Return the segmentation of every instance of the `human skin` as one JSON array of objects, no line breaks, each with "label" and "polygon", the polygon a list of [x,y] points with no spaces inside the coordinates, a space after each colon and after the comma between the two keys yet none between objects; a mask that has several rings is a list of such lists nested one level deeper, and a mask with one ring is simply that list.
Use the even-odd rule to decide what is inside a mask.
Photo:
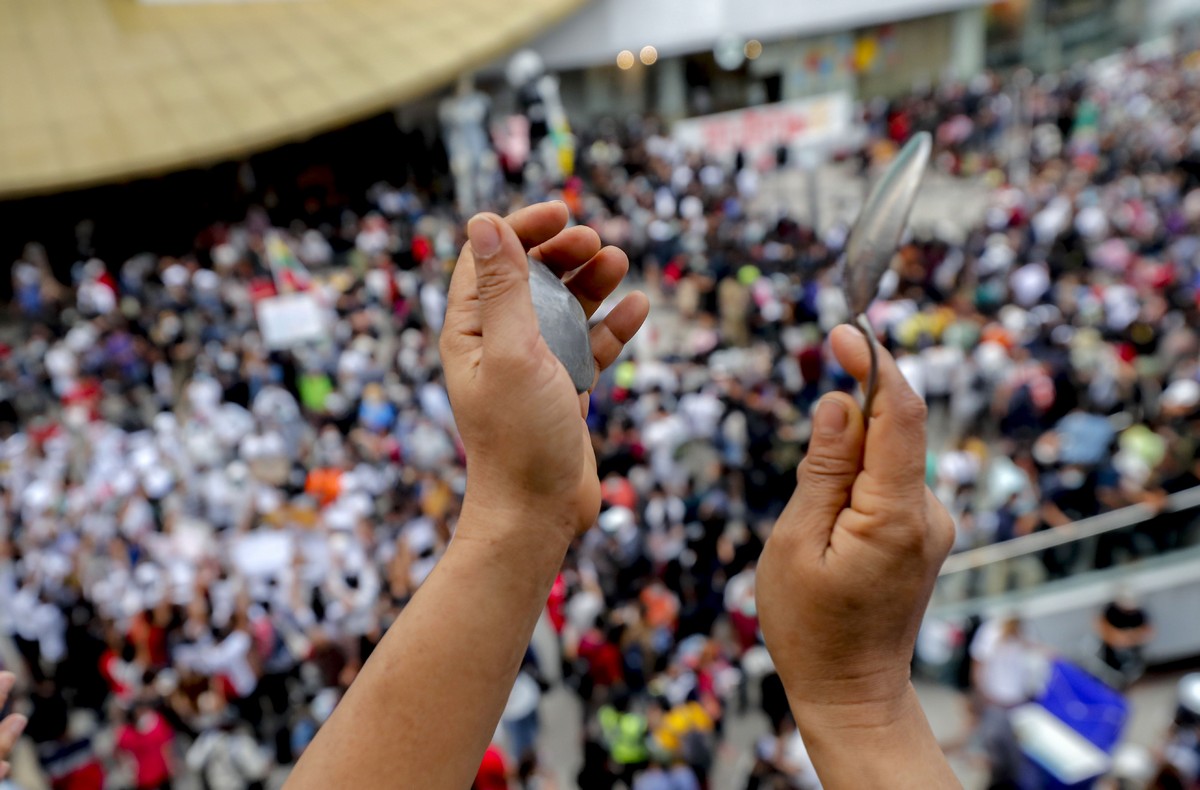
[{"label": "human skin", "polygon": [[[878,389],[867,428],[859,406],[844,392],[825,396],[815,409],[810,449],[798,470],[798,487],[767,542],[757,569],[756,594],[762,634],[786,688],[789,704],[824,787],[938,788],[959,786],[933,736],[910,681],[909,670],[915,640],[940,567],[953,542],[955,525],[925,484],[925,402],[910,389],[890,354],[880,349]],[[869,369],[869,350],[860,332],[842,325],[831,334],[832,352],[846,371],[864,383]]]},{"label": "human skin", "polygon": [[[468,225],[469,239],[453,275],[441,345],[448,390],[467,456],[468,482],[461,515],[445,554],[391,628],[290,776],[288,788],[371,787],[468,788],[498,722],[534,628],[571,541],[593,523],[600,507],[600,487],[586,421],[587,397],[579,394],[539,333],[529,291],[527,250],[560,273],[590,316],[619,283],[629,267],[625,254],[612,247],[602,248],[596,232],[584,227],[565,228],[568,217],[563,203],[530,206],[504,220],[494,215],[477,215]],[[625,297],[590,333],[598,371],[610,366],[649,312],[646,296],[636,292]]]},{"label": "human skin", "polygon": [[[628,260],[585,228],[563,230],[568,218],[562,204],[542,204],[507,218],[480,214],[468,224],[469,241],[452,279],[441,347],[449,393],[467,456],[468,480],[462,513],[446,553],[381,642],[289,778],[288,788],[365,787],[461,788],[469,786],[497,724],[538,617],[570,543],[593,524],[600,506],[600,487],[585,418],[588,405],[539,335],[528,287],[527,249],[561,273],[590,316],[624,276]],[[826,787],[949,787],[955,784],[908,682],[907,666],[917,627],[953,527],[915,476],[923,480],[924,412],[887,355],[868,437],[852,399],[831,395],[816,416],[817,435],[799,474],[799,490],[769,542],[759,573],[759,606],[765,634],[815,765]],[[647,298],[637,292],[626,297],[590,333],[597,368],[608,367],[647,317]],[[840,330],[833,337],[834,352],[851,374],[865,378],[868,351]],[[846,423],[828,436],[831,416]]]},{"label": "human skin", "polygon": [[[0,780],[7,778],[12,770],[9,760],[12,750],[23,731],[27,722],[26,718],[19,714],[11,714],[0,723]],[[10,672],[0,672],[0,707],[4,706],[15,683],[15,675]]]}]

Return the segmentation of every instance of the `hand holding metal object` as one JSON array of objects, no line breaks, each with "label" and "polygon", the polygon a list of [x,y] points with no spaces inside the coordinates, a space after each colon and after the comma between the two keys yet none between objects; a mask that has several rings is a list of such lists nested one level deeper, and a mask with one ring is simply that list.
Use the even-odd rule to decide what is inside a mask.
[{"label": "hand holding metal object", "polygon": [[877,340],[866,313],[877,294],[883,277],[890,266],[907,223],[931,154],[933,140],[928,132],[921,132],[911,138],[872,189],[850,233],[841,272],[842,285],[853,324],[865,335],[870,349],[870,371],[864,395],[864,419],[869,420],[877,382]]},{"label": "hand holding metal object", "polygon": [[563,364],[578,392],[583,393],[591,388],[595,375],[595,366],[586,314],[581,304],[556,274],[540,261],[530,258],[529,263],[531,295],[540,330],[549,348]]}]

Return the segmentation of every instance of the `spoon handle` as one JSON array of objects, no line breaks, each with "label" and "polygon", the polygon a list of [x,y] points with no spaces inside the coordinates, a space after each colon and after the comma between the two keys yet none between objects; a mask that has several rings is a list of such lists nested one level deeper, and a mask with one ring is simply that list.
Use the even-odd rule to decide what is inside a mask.
[{"label": "spoon handle", "polygon": [[865,429],[869,423],[877,387],[878,365],[878,341],[867,316],[863,313],[859,313],[854,318],[853,325],[862,332],[867,341],[870,355],[870,366],[867,380],[864,390],[864,400],[862,408]]}]

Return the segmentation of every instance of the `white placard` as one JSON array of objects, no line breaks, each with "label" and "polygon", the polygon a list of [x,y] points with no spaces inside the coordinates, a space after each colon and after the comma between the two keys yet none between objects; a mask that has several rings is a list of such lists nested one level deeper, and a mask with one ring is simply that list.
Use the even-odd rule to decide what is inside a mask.
[{"label": "white placard", "polygon": [[290,566],[293,558],[294,546],[293,542],[288,534],[280,531],[260,529],[248,533],[237,539],[231,548],[231,556],[234,567],[243,575],[249,577],[269,577],[282,575]]},{"label": "white placard", "polygon": [[323,340],[328,336],[327,315],[312,293],[303,292],[264,298],[256,304],[256,313],[260,330],[265,346],[274,350],[290,348],[310,342]]}]

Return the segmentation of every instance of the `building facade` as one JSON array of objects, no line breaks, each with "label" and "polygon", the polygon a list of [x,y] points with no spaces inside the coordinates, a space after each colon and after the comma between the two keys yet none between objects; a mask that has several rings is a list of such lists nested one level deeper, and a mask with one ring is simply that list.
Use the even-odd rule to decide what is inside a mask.
[{"label": "building facade", "polygon": [[534,41],[531,46],[561,78],[564,98],[573,117],[649,112],[671,119],[835,92],[859,96],[894,95],[947,76],[968,77],[986,65],[986,4],[980,0],[849,0],[825,4],[766,0],[748,3],[729,0],[595,0],[578,13]]},{"label": "building facade", "polygon": [[1058,69],[1200,20],[1200,0],[842,0],[826,3],[762,0],[593,0],[579,12],[534,40],[531,46],[561,78],[563,97],[572,118],[651,112],[669,120],[841,91],[859,99],[898,95],[947,77],[965,79],[987,68],[1008,69],[1023,65],[1039,71]]}]

